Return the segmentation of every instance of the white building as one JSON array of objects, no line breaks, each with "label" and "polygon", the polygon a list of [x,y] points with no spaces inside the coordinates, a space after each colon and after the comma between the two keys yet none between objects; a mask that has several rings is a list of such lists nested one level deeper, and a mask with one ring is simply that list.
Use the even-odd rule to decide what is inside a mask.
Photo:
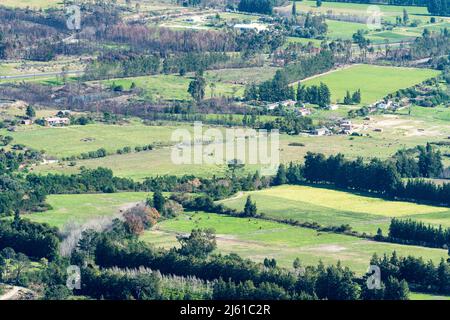
[{"label": "white building", "polygon": [[232,27],[236,30],[243,31],[248,31],[252,30],[258,32],[267,30],[267,26],[257,23],[250,23],[248,24],[236,24]]},{"label": "white building", "polygon": [[68,118],[50,117],[45,119],[45,124],[48,126],[59,126],[66,125],[70,124],[70,119]]}]

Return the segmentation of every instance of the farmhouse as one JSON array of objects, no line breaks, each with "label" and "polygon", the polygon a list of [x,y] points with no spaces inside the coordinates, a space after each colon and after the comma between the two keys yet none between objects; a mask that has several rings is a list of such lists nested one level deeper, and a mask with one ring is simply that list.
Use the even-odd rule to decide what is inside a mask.
[{"label": "farmhouse", "polygon": [[29,119],[23,119],[21,122],[22,125],[31,125],[33,122],[33,120]]},{"label": "farmhouse", "polygon": [[295,111],[299,116],[307,116],[312,114],[311,109],[306,108],[302,107],[303,108],[296,108]]},{"label": "farmhouse", "polygon": [[68,118],[50,117],[45,119],[45,124],[48,126],[59,126],[66,125],[70,124],[70,122],[69,118]]},{"label": "farmhouse", "polygon": [[351,134],[353,131],[353,126],[351,121],[349,120],[342,120],[340,123],[340,128],[342,133],[347,134]]},{"label": "farmhouse", "polygon": [[236,30],[241,31],[254,31],[258,32],[262,31],[267,30],[267,26],[261,24],[255,23],[251,23],[247,24],[236,24],[232,27]]},{"label": "farmhouse", "polygon": [[339,108],[337,104],[333,104],[329,106],[329,110],[333,110],[333,111],[338,109]]},{"label": "farmhouse", "polygon": [[268,104],[267,107],[268,110],[273,110],[280,106],[287,107],[293,107],[295,106],[297,102],[293,100],[286,100],[284,101]]},{"label": "farmhouse", "polygon": [[329,129],[325,127],[321,127],[323,128],[318,128],[312,131],[312,134],[317,136],[321,136],[330,135],[331,133]]}]

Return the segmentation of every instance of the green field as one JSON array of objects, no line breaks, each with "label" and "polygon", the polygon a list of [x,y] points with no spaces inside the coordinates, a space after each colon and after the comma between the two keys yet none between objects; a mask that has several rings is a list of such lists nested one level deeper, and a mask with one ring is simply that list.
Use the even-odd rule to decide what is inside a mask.
[{"label": "green field", "polygon": [[[153,76],[149,76],[115,79],[102,81],[102,83],[109,86],[113,83],[117,85],[122,85],[126,90],[130,88],[131,84],[134,82],[138,88],[143,89],[147,97],[155,100],[159,99],[168,100],[191,100],[191,97],[187,91],[190,82],[193,79],[185,75],[184,77],[175,75],[155,75]],[[214,82],[215,86],[213,89],[210,85],[212,82],[207,80],[206,97],[216,96],[239,97],[243,95],[244,91],[244,86],[237,84],[222,82]]]},{"label": "green field", "polygon": [[19,7],[24,8],[29,7],[33,9],[43,9],[57,6],[62,5],[63,0],[2,0],[1,5],[13,7]]},{"label": "green field", "polygon": [[84,194],[62,195],[49,195],[46,202],[53,208],[47,212],[29,214],[23,217],[39,223],[48,223],[49,225],[61,228],[68,223],[72,222],[81,224],[93,219],[105,216],[112,216],[118,214],[122,210],[135,203],[143,201],[149,196],[149,193],[141,192],[123,192],[125,193],[102,194]]},{"label": "green field", "polygon": [[[359,119],[354,119],[355,129],[364,136],[358,137],[351,137],[344,135],[322,136],[309,136],[301,135],[293,136],[284,134],[280,135],[280,161],[286,163],[293,161],[301,162],[308,151],[323,153],[327,155],[342,153],[350,158],[362,157],[368,160],[374,157],[385,159],[393,155],[398,149],[414,147],[432,141],[445,141],[450,134],[449,113],[445,107],[428,108],[418,107],[413,107],[411,116],[408,116],[408,110],[399,110],[396,115],[372,115],[370,121]],[[96,168],[100,166],[106,166],[112,169],[116,175],[141,180],[145,177],[166,174],[182,175],[189,173],[201,176],[210,176],[224,173],[225,166],[217,165],[173,165],[171,159],[171,148],[161,148],[152,151],[109,156],[105,158],[84,160],[79,160],[75,166],[52,164],[38,166],[32,169],[38,172],[52,172],[77,173],[82,165],[89,168]],[[95,150],[103,146],[98,141],[96,147],[80,140],[96,133],[106,142],[105,146],[114,150],[118,147],[126,145],[133,146],[143,144],[147,140],[146,130],[151,130],[149,140],[166,140],[170,135],[170,127],[150,127],[136,124],[135,134],[131,127],[126,126],[129,136],[125,136],[123,141],[116,137],[115,126],[96,125],[81,127],[75,126],[76,130],[82,130],[76,139],[68,138],[71,144],[66,147],[64,139],[53,138],[52,133],[60,129],[52,129],[40,128],[38,133],[30,137],[41,137],[36,141],[20,131],[12,135],[21,135],[21,142],[32,145],[39,144],[41,140],[46,142],[45,149],[51,154],[64,155]],[[336,111],[345,111],[339,115],[333,111],[317,111],[318,115],[314,114],[318,121],[326,121],[327,117],[337,115],[343,117],[346,112],[344,107]],[[450,153],[450,147],[440,147],[441,153]],[[450,165],[450,158],[444,156],[443,160],[446,166]],[[258,166],[247,166],[247,170],[257,170]],[[375,132],[374,128],[381,128],[383,132]],[[296,146],[291,143],[301,143],[305,146]],[[218,116],[210,114],[210,119]],[[124,128],[120,127],[121,133]],[[92,129],[93,133],[88,132]]]},{"label": "green field", "polygon": [[390,219],[394,217],[401,218],[411,218],[437,224],[441,223],[450,226],[450,208],[430,206],[398,201],[389,201],[379,198],[358,195],[348,192],[316,187],[300,186],[281,186],[260,191],[250,192],[221,202],[228,207],[242,211],[247,195],[251,195],[252,200],[256,202],[259,211],[269,217],[280,219],[291,219],[302,222],[316,222],[325,226],[336,226],[344,224],[348,224],[355,230],[368,233],[375,234],[378,228],[382,228],[386,235]]},{"label": "green field", "polygon": [[405,68],[368,65],[353,65],[353,66],[339,70],[302,82],[307,86],[320,84],[322,82],[329,86],[332,94],[332,101],[337,102],[342,102],[347,90],[351,92],[361,89],[362,99],[361,104],[370,104],[384,97],[388,94],[403,88],[407,88],[430,78],[437,76],[439,72],[434,70],[424,69]]},{"label": "green field", "polygon": [[429,294],[421,293],[411,292],[409,297],[411,301],[412,300],[450,300],[450,296],[442,296]]},{"label": "green field", "polygon": [[210,70],[205,72],[205,76],[208,82],[212,83],[233,84],[238,84],[253,83],[251,82],[258,83],[272,79],[276,71],[280,69],[276,67],[255,67],[253,68],[242,68],[232,69],[234,68],[226,69]]},{"label": "green field", "polygon": [[[297,12],[315,12],[326,13],[331,12],[334,14],[347,14],[366,17],[368,15],[367,10],[371,4],[346,3],[340,2],[323,2],[320,8],[316,6],[316,1],[297,1]],[[395,21],[395,16],[402,16],[404,7],[410,16],[410,20],[416,19],[425,20],[429,19],[428,11],[426,7],[402,6],[386,5],[381,5],[377,4],[377,6],[380,10],[382,14],[382,18],[387,21]],[[292,1],[290,4],[280,8],[276,8],[276,10],[280,10],[285,12],[290,10],[292,5]]]},{"label": "green field", "polygon": [[266,257],[275,258],[280,266],[291,267],[294,259],[299,257],[303,265],[315,265],[321,260],[327,264],[335,263],[339,261],[359,274],[364,273],[367,269],[370,258],[375,252],[379,255],[390,253],[395,250],[401,256],[409,255],[422,256],[426,260],[431,259],[436,262],[447,255],[446,250],[434,249],[375,242],[364,240],[349,236],[327,233],[319,233],[311,229],[301,228],[278,223],[255,219],[241,218],[205,213],[185,214],[174,219],[164,221],[143,235],[142,239],[159,247],[169,248],[176,245],[176,235],[189,233],[193,228],[214,228],[217,234],[218,250],[225,253],[233,252],[245,257],[261,262]]},{"label": "green field", "polygon": [[85,126],[77,125],[62,127],[42,127],[38,126],[26,127],[22,127],[16,132],[6,132],[6,130],[0,130],[0,135],[11,135],[14,139],[14,143],[23,144],[38,150],[44,150],[49,155],[57,157],[64,157],[74,155],[78,155],[84,152],[94,151],[104,147],[109,152],[115,152],[118,148],[122,148],[128,146],[132,147],[151,144],[158,142],[170,142],[171,137],[173,130],[181,128],[174,126],[148,126],[138,123],[130,123],[132,124],[116,125],[90,124]]}]

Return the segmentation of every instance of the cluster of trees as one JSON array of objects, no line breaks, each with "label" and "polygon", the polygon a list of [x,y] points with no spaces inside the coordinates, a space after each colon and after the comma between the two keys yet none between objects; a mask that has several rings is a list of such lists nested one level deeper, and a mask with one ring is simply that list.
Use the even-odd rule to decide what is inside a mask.
[{"label": "cluster of trees", "polygon": [[293,63],[288,65],[283,69],[289,82],[292,82],[300,80],[316,74],[319,74],[328,71],[333,68],[335,61],[333,53],[331,50],[327,50],[323,49],[320,53],[313,56],[305,58]]},{"label": "cluster of trees", "polygon": [[310,182],[317,183],[332,183],[339,187],[353,189],[363,190],[385,194],[391,194],[401,182],[400,176],[396,170],[394,164],[374,158],[370,162],[366,163],[360,158],[353,160],[346,160],[342,154],[326,157],[322,154],[309,152],[305,157],[305,164],[302,172],[305,179]]},{"label": "cluster of trees", "polygon": [[345,105],[358,104],[361,102],[361,93],[360,89],[357,89],[352,95],[347,89],[346,94],[346,96],[345,96],[343,101]]},{"label": "cluster of trees", "polygon": [[294,99],[295,95],[294,90],[289,84],[287,76],[282,70],[278,70],[275,75],[273,79],[264,82],[260,84],[258,89],[256,90],[254,86],[250,87],[246,92],[245,98],[249,100],[256,100],[269,101],[273,102]]},{"label": "cluster of trees", "polygon": [[[298,37],[307,38],[319,38],[326,34],[328,29],[326,22],[325,17],[320,15],[313,15],[310,13],[308,13],[304,16],[299,16],[295,15],[293,19],[285,20],[286,27],[288,28],[289,35]],[[295,5],[295,1],[293,7],[293,9]]]},{"label": "cluster of trees", "polygon": [[288,84],[294,81],[305,78],[312,75],[326,71],[332,68],[334,64],[334,60],[331,51],[325,50],[312,57],[305,58],[295,63],[287,65],[283,70],[278,70],[272,80],[266,81],[257,86],[254,84],[247,86],[244,97],[247,100],[258,100],[274,102],[286,100],[295,98],[295,93],[293,88]]},{"label": "cluster of trees", "polygon": [[395,192],[394,196],[404,199],[432,202],[437,204],[446,205],[450,205],[450,183],[445,183],[441,185],[436,184],[431,181],[420,179],[410,179],[404,184],[400,184],[397,188]]},{"label": "cluster of trees", "polygon": [[450,16],[450,4],[448,0],[431,0],[427,2],[427,6],[428,10],[432,15],[445,16]]},{"label": "cluster of trees", "polygon": [[354,160],[346,160],[342,154],[328,156],[328,159],[324,154],[307,152],[304,165],[298,164],[290,164],[288,171],[284,165],[280,165],[276,176],[273,182],[275,185],[287,183],[292,184],[298,184],[303,182],[332,184],[342,188],[367,191],[381,194],[385,196],[410,200],[413,201],[424,201],[436,203],[440,205],[449,205],[450,193],[450,184],[446,183],[439,185],[429,181],[417,179],[409,179],[406,183],[402,181],[401,175],[392,161],[385,161],[375,158],[368,162],[364,162],[362,158]]},{"label": "cluster of trees", "polygon": [[238,7],[238,11],[249,12],[264,14],[272,14],[273,12],[273,0],[240,0]]},{"label": "cluster of trees", "polygon": [[274,120],[270,120],[259,124],[259,128],[262,129],[268,130],[278,129],[279,131],[284,133],[297,135],[301,132],[313,130],[314,126],[312,119],[309,117],[299,117],[293,113],[285,115],[284,117],[278,117]]},{"label": "cluster of trees", "polygon": [[137,190],[142,186],[130,179],[114,177],[111,169],[99,168],[96,169],[83,169],[80,174],[64,175],[55,174],[43,175],[29,174],[26,178],[27,183],[34,189],[42,190],[46,194],[78,193],[99,192],[105,192],[109,193],[117,191],[115,190],[130,191]]},{"label": "cluster of trees", "polygon": [[[410,46],[410,50],[404,55],[400,55],[401,59],[413,60],[430,57],[430,58],[442,56],[447,55],[450,49],[450,32],[446,27],[439,32],[435,32],[431,33],[429,29],[425,28],[421,37],[416,38],[414,42]],[[393,50],[392,54],[397,54]]]},{"label": "cluster of trees", "polygon": [[11,215],[13,211],[18,210],[30,211],[31,210],[40,210],[46,207],[44,203],[46,195],[45,191],[41,188],[31,186],[23,177],[16,174],[19,166],[33,161],[39,158],[39,155],[29,150],[22,152],[5,151],[4,149],[0,149],[0,216],[7,215]]},{"label": "cluster of trees", "polygon": [[185,73],[200,70],[205,70],[209,69],[214,66],[229,61],[230,57],[225,53],[218,53],[214,52],[208,53],[199,53],[189,52],[187,53],[177,54],[169,56],[163,60],[162,72],[166,74],[174,73],[178,73],[183,76]]},{"label": "cluster of trees", "polygon": [[160,68],[160,58],[155,55],[147,55],[137,54],[129,51],[127,52],[121,52],[111,51],[101,55],[95,60],[89,63],[86,67],[84,76],[86,80],[103,79],[149,75],[158,73]]},{"label": "cluster of trees", "polygon": [[28,285],[28,279],[26,274],[29,270],[31,263],[30,259],[24,254],[20,252],[16,252],[13,248],[9,247],[4,247],[0,252],[0,283],[13,283],[17,285],[24,286]]},{"label": "cluster of trees", "polygon": [[442,259],[438,265],[436,265],[431,261],[426,262],[421,258],[416,258],[411,256],[405,257],[398,257],[395,251],[391,256],[384,255],[383,257],[373,256],[369,264],[379,266],[382,282],[389,278],[394,278],[398,281],[406,281],[411,288],[418,291],[445,294],[450,293],[450,264]]},{"label": "cluster of trees", "polygon": [[319,107],[324,108],[330,105],[331,101],[331,92],[328,86],[321,82],[320,85],[314,85],[307,87],[299,82],[296,95],[297,101],[301,102],[305,102],[318,105]]},{"label": "cluster of trees", "polygon": [[439,247],[437,248],[447,247],[450,243],[450,229],[446,228],[442,228],[442,226],[436,227],[431,225],[427,225],[422,222],[409,219],[405,220],[401,220],[395,218],[391,220],[389,228],[389,241],[398,242],[410,244],[414,244],[424,246]]},{"label": "cluster of trees", "polygon": [[91,268],[82,268],[81,278],[83,279],[81,289],[78,293],[84,295],[97,299],[124,300],[150,300],[161,299],[161,279],[152,273],[139,273],[135,275],[130,275],[126,273],[122,273],[106,270],[98,270]]},{"label": "cluster of trees", "polygon": [[442,173],[444,168],[443,166],[441,153],[429,143],[425,146],[417,146],[416,148],[405,150],[399,150],[393,157],[397,170],[402,177],[414,178],[418,177],[431,178],[438,178]]},{"label": "cluster of trees", "polygon": [[14,220],[0,220],[0,250],[9,247],[18,252],[20,252],[37,259],[45,258],[50,260],[56,258],[59,254],[59,240],[56,228],[52,228],[45,224],[34,223],[24,219],[21,219],[17,211]]}]

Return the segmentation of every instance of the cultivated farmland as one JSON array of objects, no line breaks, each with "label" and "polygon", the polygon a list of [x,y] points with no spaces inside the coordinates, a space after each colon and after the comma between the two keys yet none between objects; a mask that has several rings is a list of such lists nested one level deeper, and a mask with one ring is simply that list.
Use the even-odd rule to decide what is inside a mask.
[{"label": "cultivated farmland", "polygon": [[176,245],[176,235],[189,233],[193,228],[214,228],[217,234],[218,251],[225,253],[236,253],[256,261],[262,261],[265,257],[275,258],[281,266],[291,267],[294,259],[298,257],[304,266],[309,265],[314,265],[321,261],[328,264],[340,261],[360,274],[364,273],[367,269],[369,260],[374,253],[381,255],[395,251],[401,256],[408,255],[423,256],[426,260],[431,259],[436,262],[446,255],[446,251],[438,249],[427,249],[419,247],[373,242],[349,236],[318,232],[308,229],[290,226],[283,224],[255,219],[231,217],[207,213],[198,213],[194,214],[186,214],[163,222],[153,229],[145,233],[142,239],[157,246],[168,248]]},{"label": "cultivated farmland", "polygon": [[251,195],[252,199],[256,202],[259,212],[276,219],[290,219],[301,222],[316,222],[325,226],[336,226],[348,223],[354,230],[375,234],[378,228],[382,229],[386,234],[391,217],[412,218],[430,223],[450,225],[450,209],[443,207],[437,207],[397,201],[390,201],[378,198],[353,194],[349,192],[339,191],[330,189],[304,186],[281,186],[265,190],[246,193],[240,197],[223,200],[223,204],[233,209],[242,210],[247,195]]},{"label": "cultivated farmland", "polygon": [[321,81],[330,87],[333,102],[342,102],[347,90],[352,92],[360,88],[362,95],[361,104],[369,104],[374,102],[397,90],[410,87],[439,74],[433,70],[408,68],[388,67],[369,65],[356,65],[339,70],[302,82],[305,86],[314,85],[318,85]]}]

